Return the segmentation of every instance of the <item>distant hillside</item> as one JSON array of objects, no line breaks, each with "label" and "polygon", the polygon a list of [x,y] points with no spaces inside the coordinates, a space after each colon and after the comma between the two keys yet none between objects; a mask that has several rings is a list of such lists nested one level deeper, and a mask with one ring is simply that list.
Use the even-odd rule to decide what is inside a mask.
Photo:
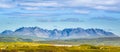
[{"label": "distant hillside", "polygon": [[29,39],[25,39],[12,37],[0,37],[0,42],[31,42],[33,40]]},{"label": "distant hillside", "polygon": [[11,36],[18,37],[22,38],[20,37],[25,38],[39,38],[43,39],[41,38],[46,39],[50,39],[48,40],[53,39],[68,39],[83,38],[92,38],[107,37],[117,37],[114,33],[105,31],[101,29],[90,29],[76,28],[69,28],[61,30],[56,29],[52,30],[43,29],[38,27],[23,27],[21,28],[20,28],[14,31],[8,30],[3,31],[0,36],[5,36],[5,37],[9,36],[13,37]]},{"label": "distant hillside", "polygon": [[59,40],[45,41],[36,41],[42,43],[55,44],[70,44],[77,45],[84,44],[97,45],[106,45],[107,47],[107,45],[120,46],[120,37],[105,37],[101,38],[94,38],[86,39],[88,38],[80,39],[69,39],[63,40]]}]

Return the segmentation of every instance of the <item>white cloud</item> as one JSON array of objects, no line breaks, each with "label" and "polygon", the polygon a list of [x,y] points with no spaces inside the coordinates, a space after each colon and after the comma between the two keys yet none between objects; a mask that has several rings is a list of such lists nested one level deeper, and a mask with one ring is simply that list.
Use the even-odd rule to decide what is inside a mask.
[{"label": "white cloud", "polygon": [[61,5],[56,2],[23,2],[25,3],[21,3],[19,4],[23,6],[27,6],[38,7],[42,7],[53,6],[54,7],[61,6],[63,5]]},{"label": "white cloud", "polygon": [[99,9],[104,10],[114,10],[112,11],[117,10],[119,10],[120,8],[120,4],[119,6],[120,0],[86,0],[88,1],[84,0],[72,0],[67,3],[71,4],[68,6],[73,6],[74,8],[74,6],[78,7],[83,6],[81,7],[86,7],[94,9],[98,9],[101,10]]},{"label": "white cloud", "polygon": [[9,4],[1,3],[0,4],[0,8],[13,8],[13,6]]},{"label": "white cloud", "polygon": [[113,6],[112,7],[108,6],[96,6],[93,8],[101,10],[115,10],[113,11],[118,10],[120,9],[120,8]]},{"label": "white cloud", "polygon": [[23,9],[28,10],[40,10],[40,8],[36,7],[23,7]]},{"label": "white cloud", "polygon": [[72,0],[68,2],[73,3],[72,5],[79,5],[77,6],[84,5],[89,5],[87,6],[92,5],[114,5],[119,4],[120,1],[118,0],[86,0],[88,1],[84,0]]},{"label": "white cloud", "polygon": [[22,13],[17,15],[21,16],[45,16],[45,14],[37,13]]},{"label": "white cloud", "polygon": [[73,12],[81,14],[89,14],[91,12],[87,10],[76,10]]},{"label": "white cloud", "polygon": [[0,8],[10,8],[16,5],[17,6],[21,8],[25,8],[27,10],[39,10],[41,8],[50,9],[50,7],[56,8],[59,9],[63,9],[67,10],[68,7],[74,10],[75,10],[82,7],[84,9],[89,9],[90,11],[90,9],[105,10],[116,11],[120,11],[120,4],[119,6],[120,0],[13,0],[15,1],[11,0],[0,0]]},{"label": "white cloud", "polygon": [[14,2],[12,1],[14,0],[0,0],[0,8],[9,8],[7,9],[12,8],[16,7],[16,3]]}]

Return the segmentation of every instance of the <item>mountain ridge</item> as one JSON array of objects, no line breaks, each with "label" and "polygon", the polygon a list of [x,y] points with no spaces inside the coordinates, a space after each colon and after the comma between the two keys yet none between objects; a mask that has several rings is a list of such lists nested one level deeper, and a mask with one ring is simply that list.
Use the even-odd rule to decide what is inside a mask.
[{"label": "mountain ridge", "polygon": [[8,36],[8,35],[11,36],[17,36],[15,35],[22,36],[31,36],[32,38],[32,36],[44,38],[55,39],[64,39],[79,38],[89,38],[104,37],[117,37],[117,35],[113,34],[115,33],[104,31],[106,30],[100,29],[92,29],[94,28],[89,29],[77,28],[68,28],[61,30],[56,29],[50,30],[44,29],[37,27],[21,27],[21,28],[14,30],[16,31],[6,30],[0,33],[1,35]]}]

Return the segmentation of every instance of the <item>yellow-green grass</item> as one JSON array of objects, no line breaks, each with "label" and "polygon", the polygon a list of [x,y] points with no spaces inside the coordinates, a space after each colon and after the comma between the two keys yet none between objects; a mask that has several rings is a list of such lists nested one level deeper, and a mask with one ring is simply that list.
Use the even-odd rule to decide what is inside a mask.
[{"label": "yellow-green grass", "polygon": [[118,46],[95,46],[84,44],[85,45],[75,46],[77,45],[73,46],[75,45],[71,46],[54,46],[54,44],[42,44],[38,43],[26,42],[1,42],[0,45],[0,52],[120,52],[120,47]]}]

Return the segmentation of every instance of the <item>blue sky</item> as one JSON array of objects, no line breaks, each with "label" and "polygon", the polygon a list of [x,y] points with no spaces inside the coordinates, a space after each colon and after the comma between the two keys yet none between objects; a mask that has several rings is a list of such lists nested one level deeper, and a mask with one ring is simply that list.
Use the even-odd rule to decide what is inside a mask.
[{"label": "blue sky", "polygon": [[119,6],[120,0],[0,0],[0,32],[4,31],[5,30],[13,30],[13,31],[18,28],[23,27],[32,27],[37,26],[46,29],[53,29],[57,28],[58,29],[71,28],[75,28],[79,27],[87,29],[88,28],[97,28],[104,29],[104,30],[112,32],[118,35],[120,35],[120,4]]}]

